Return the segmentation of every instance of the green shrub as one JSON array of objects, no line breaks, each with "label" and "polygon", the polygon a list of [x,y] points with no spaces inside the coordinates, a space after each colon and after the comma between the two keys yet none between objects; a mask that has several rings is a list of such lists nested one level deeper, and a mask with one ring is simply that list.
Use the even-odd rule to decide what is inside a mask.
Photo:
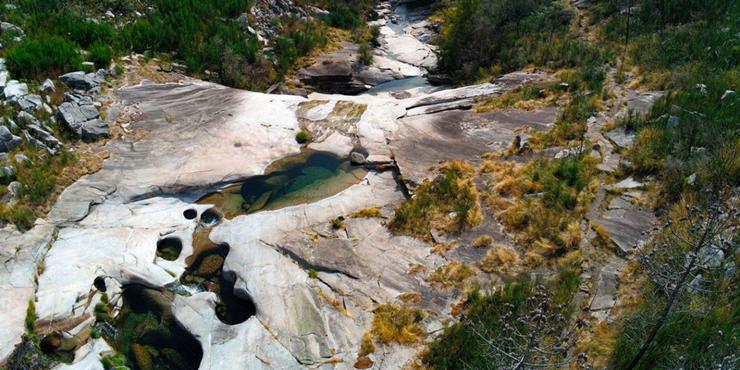
[{"label": "green shrub", "polygon": [[99,41],[97,41],[91,45],[88,56],[88,61],[94,62],[96,67],[106,69],[110,64],[112,57],[112,49],[107,45]]},{"label": "green shrub", "polygon": [[367,66],[372,64],[373,60],[373,50],[371,46],[366,42],[362,42],[364,43],[361,43],[358,50],[359,54],[359,59],[362,64]]},{"label": "green shrub", "polygon": [[330,14],[324,19],[328,24],[334,27],[348,29],[353,29],[362,26],[363,22],[356,10],[346,5],[338,5],[329,9]]},{"label": "green shrub", "polygon": [[298,143],[300,144],[304,144],[311,140],[311,135],[308,131],[304,130],[302,130],[297,133],[295,138]]},{"label": "green shrub", "polygon": [[35,330],[36,316],[35,303],[32,298],[28,303],[25,320],[25,328],[27,332],[32,332]]},{"label": "green shrub", "polygon": [[77,68],[80,62],[76,50],[76,45],[61,37],[53,36],[42,36],[36,39],[28,38],[21,43],[11,48],[5,52],[5,56],[8,61],[11,72],[16,76],[20,78],[26,78],[41,79],[48,76],[55,77],[61,74]]},{"label": "green shrub", "polygon": [[[425,180],[415,191],[415,196],[406,201],[397,208],[389,226],[393,231],[424,238],[429,238],[430,227],[450,231],[459,231],[467,227],[472,227],[477,225],[481,222],[483,217],[479,201],[479,194],[474,181],[475,169],[470,165],[461,161],[455,161],[447,164],[441,169],[441,175],[432,181]],[[455,217],[450,217],[451,213]]]},{"label": "green shrub", "polygon": [[35,220],[35,215],[33,211],[29,208],[25,206],[15,206],[11,211],[10,220],[19,230],[23,232],[28,230],[32,227]]},{"label": "green shrub", "polygon": [[459,80],[464,81],[478,78],[480,69],[488,69],[495,65],[501,65],[505,72],[530,64],[561,66],[574,66],[584,61],[601,59],[597,50],[567,32],[573,14],[560,3],[547,0],[515,1],[501,0],[460,0],[444,21],[440,39],[440,53],[439,68]]}]

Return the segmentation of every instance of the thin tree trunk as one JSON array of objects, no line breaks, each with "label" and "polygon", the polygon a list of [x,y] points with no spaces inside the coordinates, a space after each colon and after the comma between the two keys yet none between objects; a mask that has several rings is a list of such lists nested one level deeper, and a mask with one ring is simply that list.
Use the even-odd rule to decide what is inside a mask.
[{"label": "thin tree trunk", "polygon": [[685,270],[671,293],[670,297],[658,320],[636,356],[627,367],[628,370],[634,369],[645,354],[660,329],[664,324],[676,299],[681,291],[697,260],[698,260],[699,252],[705,243],[710,230],[711,221],[710,221],[701,238],[692,251],[693,255],[689,264]]}]

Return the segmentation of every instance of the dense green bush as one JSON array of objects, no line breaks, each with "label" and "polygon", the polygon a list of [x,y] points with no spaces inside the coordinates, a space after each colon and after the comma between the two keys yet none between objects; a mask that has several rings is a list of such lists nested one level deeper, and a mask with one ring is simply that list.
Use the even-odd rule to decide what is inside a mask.
[{"label": "dense green bush", "polygon": [[352,29],[360,27],[363,23],[357,11],[348,6],[340,5],[329,9],[330,13],[325,20],[330,26],[347,29]]},{"label": "dense green bush", "polygon": [[508,1],[504,0],[458,0],[454,11],[445,20],[439,40],[441,51],[439,67],[459,80],[468,80],[477,78],[480,70],[499,64],[505,72],[532,63],[542,65],[574,66],[581,62],[598,56],[597,52],[579,39],[568,34],[568,27],[572,14],[560,2],[549,0]]},{"label": "dense green bush", "polygon": [[97,41],[91,45],[88,56],[88,60],[95,63],[97,68],[107,68],[111,62],[112,56],[112,50],[110,46],[99,41]]},{"label": "dense green bush", "polygon": [[63,73],[77,68],[80,62],[79,58],[76,51],[76,45],[61,37],[53,36],[43,36],[36,39],[28,38],[21,43],[9,49],[5,52],[5,57],[9,63],[9,67],[14,75],[21,77],[29,77],[39,79],[48,76],[56,76]]}]

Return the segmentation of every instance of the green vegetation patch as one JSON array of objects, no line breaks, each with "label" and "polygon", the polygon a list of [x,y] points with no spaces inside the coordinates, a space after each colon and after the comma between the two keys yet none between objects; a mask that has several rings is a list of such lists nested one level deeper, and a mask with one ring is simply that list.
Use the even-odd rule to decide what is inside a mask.
[{"label": "green vegetation patch", "polygon": [[442,230],[457,231],[479,224],[482,220],[482,214],[480,206],[478,190],[474,182],[476,171],[471,165],[460,161],[456,161],[445,164],[441,170],[441,175],[432,181],[426,180],[420,186],[416,188],[414,196],[396,209],[395,214],[389,225],[392,230],[406,234],[427,238],[432,227]]}]

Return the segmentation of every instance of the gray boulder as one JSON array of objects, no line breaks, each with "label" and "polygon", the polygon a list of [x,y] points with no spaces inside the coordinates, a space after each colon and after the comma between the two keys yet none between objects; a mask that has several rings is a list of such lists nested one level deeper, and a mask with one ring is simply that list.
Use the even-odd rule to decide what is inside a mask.
[{"label": "gray boulder", "polygon": [[44,129],[39,126],[35,125],[28,125],[27,128],[30,134],[45,144],[49,148],[55,151],[59,149],[62,145],[60,141],[50,133]]},{"label": "gray boulder", "polygon": [[0,58],[0,71],[7,71],[7,69],[6,62],[4,58]]},{"label": "gray boulder", "polygon": [[58,118],[62,121],[74,132],[85,140],[92,140],[103,137],[107,137],[109,133],[108,125],[99,118],[99,114],[96,108],[91,104],[85,104],[81,105],[71,102],[65,102],[60,105],[58,113]]},{"label": "gray boulder", "polygon": [[12,101],[16,100],[22,96],[27,95],[29,92],[28,87],[25,83],[21,83],[16,80],[9,80],[3,90],[3,92],[6,100]]},{"label": "gray boulder", "polygon": [[17,98],[14,103],[21,111],[30,112],[35,112],[44,108],[43,100],[39,95],[33,94],[27,94],[29,95],[24,95]]},{"label": "gray boulder", "polygon": [[40,123],[36,117],[29,113],[25,111],[20,111],[16,117],[19,122],[25,125],[40,125]]},{"label": "gray boulder", "polygon": [[0,167],[0,177],[7,178],[12,178],[15,174],[14,168],[11,166],[2,166],[4,167]]},{"label": "gray boulder", "polygon": [[350,159],[352,164],[359,165],[365,164],[367,161],[365,155],[361,153],[353,151],[350,155]]},{"label": "gray boulder", "polygon": [[3,33],[7,32],[11,32],[16,33],[17,37],[21,37],[25,36],[25,32],[18,26],[14,24],[7,22],[0,22],[0,29]]},{"label": "gray boulder", "polygon": [[55,91],[55,87],[54,82],[50,79],[46,79],[42,84],[40,87],[41,91],[45,93],[51,93]]},{"label": "gray boulder", "polygon": [[0,151],[7,152],[19,146],[22,142],[21,138],[12,134],[8,128],[4,126],[0,126]]},{"label": "gray boulder", "polygon": [[72,89],[89,90],[100,86],[105,80],[105,72],[100,73],[100,70],[96,73],[86,73],[82,71],[68,73],[59,77],[60,81]]},{"label": "gray boulder", "polygon": [[28,144],[34,147],[44,150],[49,153],[53,155],[54,154],[56,154],[56,151],[48,147],[42,142],[31,135],[28,131],[24,129],[22,132],[25,139]]},{"label": "gray boulder", "polygon": [[9,72],[2,70],[4,71],[0,71],[0,89],[4,89],[6,87],[8,80],[10,77]]},{"label": "gray boulder", "polygon": [[22,154],[18,154],[14,156],[14,158],[15,162],[20,164],[30,160],[26,155]]}]

